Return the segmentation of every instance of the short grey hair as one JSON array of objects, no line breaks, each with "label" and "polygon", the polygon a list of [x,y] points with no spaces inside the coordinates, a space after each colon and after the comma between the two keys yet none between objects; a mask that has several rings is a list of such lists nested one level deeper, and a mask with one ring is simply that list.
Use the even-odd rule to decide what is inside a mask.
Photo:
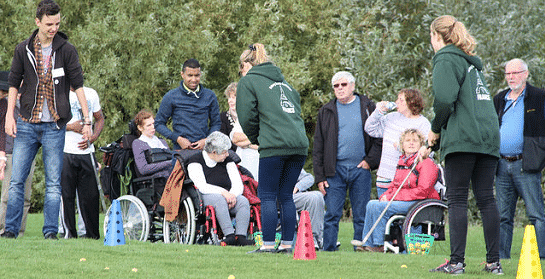
[{"label": "short grey hair", "polygon": [[521,70],[526,71],[528,71],[528,67],[527,63],[524,60],[517,58],[510,60],[504,65],[507,66],[509,64],[514,63],[519,64],[521,68]]},{"label": "short grey hair", "polygon": [[333,76],[331,81],[332,85],[337,81],[344,78],[345,79],[350,83],[355,83],[355,77],[349,72],[345,71],[341,71],[339,72],[338,72]]},{"label": "short grey hair", "polygon": [[210,134],[206,139],[204,147],[204,151],[208,152],[206,153],[211,153],[215,152],[217,154],[221,154],[230,149],[232,145],[230,140],[228,136],[219,131],[215,131]]}]

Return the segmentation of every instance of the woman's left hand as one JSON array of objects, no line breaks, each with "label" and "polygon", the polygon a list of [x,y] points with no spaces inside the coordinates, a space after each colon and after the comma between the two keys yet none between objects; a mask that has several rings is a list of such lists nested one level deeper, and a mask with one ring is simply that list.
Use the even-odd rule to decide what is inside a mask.
[{"label": "woman's left hand", "polygon": [[236,201],[236,196],[229,192],[226,191],[222,193],[222,194],[226,200],[227,203],[229,207],[229,209],[233,208],[236,204],[237,200]]},{"label": "woman's left hand", "polygon": [[430,147],[430,148],[436,144],[440,137],[440,134],[438,133],[434,133],[431,129],[428,135],[428,147]]}]

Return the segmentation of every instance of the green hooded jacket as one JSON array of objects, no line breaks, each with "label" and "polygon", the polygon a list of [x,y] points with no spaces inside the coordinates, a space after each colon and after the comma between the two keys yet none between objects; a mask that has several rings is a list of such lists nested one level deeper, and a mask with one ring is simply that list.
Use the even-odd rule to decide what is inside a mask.
[{"label": "green hooded jacket", "polygon": [[236,108],[239,121],[244,132],[251,142],[259,145],[260,158],[290,155],[302,155],[307,156],[309,144],[301,114],[300,96],[298,92],[287,83],[279,68],[268,62],[251,67],[248,72],[239,82],[237,86],[237,95]]},{"label": "green hooded jacket", "polygon": [[482,63],[479,57],[469,55],[450,43],[438,51],[433,58],[433,85],[435,118],[433,119],[431,128],[434,133],[440,133],[440,148],[441,162],[449,153],[460,152],[465,152],[487,154],[499,158],[499,147],[500,143],[498,118],[488,89],[482,73]]}]

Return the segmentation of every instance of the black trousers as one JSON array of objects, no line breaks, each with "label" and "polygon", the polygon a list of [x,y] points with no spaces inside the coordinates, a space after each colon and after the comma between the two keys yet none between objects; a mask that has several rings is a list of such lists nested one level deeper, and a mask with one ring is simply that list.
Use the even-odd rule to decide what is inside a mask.
[{"label": "black trousers", "polygon": [[499,261],[499,214],[493,191],[494,181],[498,159],[489,155],[474,153],[453,153],[447,155],[445,159],[445,177],[447,190],[451,253],[451,263],[455,264],[459,262],[464,262],[467,234],[468,219],[467,214],[469,186],[471,180],[471,186],[482,218],[485,242],[487,251],[486,258],[487,262],[490,263]]},{"label": "black trousers", "polygon": [[91,159],[89,154],[81,155],[64,153],[63,162],[63,168],[61,178],[62,193],[65,231],[69,237],[77,237],[77,228],[75,220],[75,206],[76,190],[79,200],[81,214],[85,224],[87,237],[96,239],[100,239],[99,228],[99,193],[93,168]]}]

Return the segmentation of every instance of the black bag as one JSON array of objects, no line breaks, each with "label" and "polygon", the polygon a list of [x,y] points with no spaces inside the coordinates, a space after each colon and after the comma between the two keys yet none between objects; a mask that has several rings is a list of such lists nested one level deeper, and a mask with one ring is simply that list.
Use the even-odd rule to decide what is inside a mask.
[{"label": "black bag", "polygon": [[118,198],[120,195],[120,183],[119,179],[117,175],[110,166],[105,166],[104,168],[100,170],[100,178],[102,187],[104,191],[104,195],[111,201]]},{"label": "black bag", "polygon": [[148,164],[161,162],[169,160],[171,160],[173,156],[173,153],[167,149],[157,148],[152,148],[144,151],[145,157]]}]

